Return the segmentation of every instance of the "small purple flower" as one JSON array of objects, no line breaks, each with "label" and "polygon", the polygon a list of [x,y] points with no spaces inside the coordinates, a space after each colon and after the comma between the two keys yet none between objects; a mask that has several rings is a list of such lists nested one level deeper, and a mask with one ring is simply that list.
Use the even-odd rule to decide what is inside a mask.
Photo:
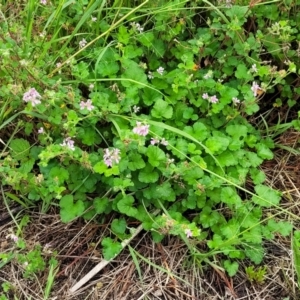
[{"label": "small purple flower", "polygon": [[104,162],[108,167],[112,167],[113,163],[114,163],[118,164],[120,160],[120,150],[116,148],[115,148],[111,150],[107,149],[104,150],[104,157],[103,155]]},{"label": "small purple flower", "polygon": [[168,146],[168,141],[164,139],[166,138],[161,138],[163,139],[159,142],[163,145],[166,146]]},{"label": "small purple flower", "polygon": [[219,101],[217,97],[215,95],[211,97],[210,97],[208,101],[212,103],[217,103]]},{"label": "small purple flower", "polygon": [[41,103],[40,98],[41,100],[41,95],[37,92],[35,88],[31,88],[30,90],[24,93],[23,97],[23,101],[28,102],[26,103],[31,102],[32,106],[35,106]]},{"label": "small purple flower", "polygon": [[133,132],[137,134],[142,136],[146,136],[148,134],[149,130],[149,125],[142,125],[142,123],[137,121],[136,123],[136,127],[133,128]]},{"label": "small purple flower", "polygon": [[44,128],[42,127],[41,126],[38,130],[38,134],[43,134],[44,132]]},{"label": "small purple flower", "polygon": [[74,141],[69,137],[66,138],[62,141],[64,142],[59,145],[65,147],[66,147],[73,151],[75,150]]},{"label": "small purple flower", "polygon": [[86,108],[88,111],[91,111],[95,108],[92,104],[92,102],[89,98],[86,102],[82,101],[80,103],[80,109],[82,109],[82,110]]},{"label": "small purple flower", "polygon": [[163,75],[164,71],[164,68],[163,67],[159,67],[157,70],[157,72],[161,75]]},{"label": "small purple flower", "polygon": [[251,89],[255,97],[257,96],[257,94],[258,90],[262,90],[261,89],[257,83],[255,82],[253,82],[252,85]]},{"label": "small purple flower", "polygon": [[204,93],[202,96],[203,99],[209,99],[209,97],[207,93]]},{"label": "small purple flower", "polygon": [[185,229],[185,233],[188,239],[189,238],[193,236],[193,235],[191,230],[189,229]]},{"label": "small purple flower", "polygon": [[82,39],[79,43],[79,48],[82,48],[86,46],[87,42],[85,39]]},{"label": "small purple flower", "polygon": [[159,144],[159,139],[153,138],[151,138],[151,142],[150,140],[151,145]]}]

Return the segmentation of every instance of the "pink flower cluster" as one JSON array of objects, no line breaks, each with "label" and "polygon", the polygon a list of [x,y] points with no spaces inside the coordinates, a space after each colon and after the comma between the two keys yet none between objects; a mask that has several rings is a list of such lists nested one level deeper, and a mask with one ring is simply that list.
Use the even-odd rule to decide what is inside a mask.
[{"label": "pink flower cluster", "polygon": [[133,132],[137,134],[142,136],[146,136],[149,132],[149,125],[144,125],[140,122],[137,121],[136,123],[136,127],[133,128]]},{"label": "pink flower cluster", "polygon": [[69,137],[66,138],[62,141],[64,142],[59,145],[65,147],[66,147],[73,151],[75,150],[74,141]]},{"label": "pink flower cluster", "polygon": [[35,106],[41,103],[40,98],[41,100],[41,95],[37,92],[35,88],[31,88],[30,90],[24,93],[23,97],[23,101],[28,102],[26,103],[31,102],[32,106]]},{"label": "pink flower cluster", "polygon": [[103,155],[104,162],[108,167],[112,167],[113,163],[114,163],[118,164],[120,160],[120,150],[116,148],[115,148],[111,150],[107,149],[104,150],[104,157]]},{"label": "pink flower cluster", "polygon": [[207,99],[207,100],[212,103],[216,103],[220,100],[216,97],[216,95],[210,97],[207,93],[204,93],[202,96],[203,99]]},{"label": "pink flower cluster", "polygon": [[86,102],[82,101],[80,103],[80,109],[82,109],[82,110],[86,108],[88,111],[91,111],[95,108],[92,104],[92,102],[89,98]]}]

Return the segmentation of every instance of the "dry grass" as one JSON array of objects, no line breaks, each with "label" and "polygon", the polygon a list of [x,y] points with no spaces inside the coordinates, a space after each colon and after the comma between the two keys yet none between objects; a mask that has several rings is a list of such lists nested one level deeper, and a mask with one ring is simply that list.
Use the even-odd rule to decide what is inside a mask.
[{"label": "dry grass", "polygon": [[[31,222],[24,228],[23,236],[27,244],[32,247],[38,243],[43,246],[50,243],[52,251],[57,251],[57,258],[59,262],[59,270],[56,276],[52,290],[51,299],[99,299],[108,300],[115,299],[119,300],[166,299],[191,300],[246,299],[257,300],[300,299],[296,276],[293,267],[290,239],[277,236],[275,241],[265,243],[266,253],[262,266],[267,266],[267,272],[263,283],[250,282],[245,272],[245,268],[252,263],[245,261],[241,262],[238,274],[232,279],[220,270],[207,266],[196,265],[191,257],[185,244],[176,237],[167,237],[159,244],[154,244],[148,233],[142,233],[130,244],[144,259],[137,258],[138,269],[128,249],[126,249],[88,283],[71,296],[68,290],[96,265],[101,260],[101,256],[99,244],[102,238],[110,234],[106,226],[98,225],[94,222],[87,223],[82,220],[78,220],[68,224],[61,224],[57,211],[53,210],[46,215],[35,212],[26,212],[30,217]],[[300,183],[300,158],[296,155],[280,149],[275,151],[275,158],[265,163],[262,168],[267,175],[269,185],[284,192],[282,207],[299,216],[300,204],[300,194],[298,190]],[[34,299],[38,300],[43,299],[43,291],[46,285],[48,270],[40,274],[33,280],[22,278],[23,268],[13,260],[0,269],[0,282],[9,281],[14,287],[10,299]],[[5,238],[15,226],[12,221],[2,223],[0,227],[1,253],[8,253],[14,245]],[[285,137],[281,136],[279,141],[295,149],[299,137],[298,133],[294,132]],[[300,229],[299,223],[294,221],[295,229]],[[141,277],[139,275],[138,268],[140,269]],[[0,213],[4,210],[2,206]]]}]

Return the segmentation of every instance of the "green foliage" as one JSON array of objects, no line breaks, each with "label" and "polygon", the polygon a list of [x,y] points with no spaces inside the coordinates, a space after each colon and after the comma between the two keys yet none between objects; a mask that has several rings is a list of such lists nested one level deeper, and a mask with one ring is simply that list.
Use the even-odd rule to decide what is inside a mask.
[{"label": "green foliage", "polygon": [[249,281],[251,282],[255,282],[261,284],[264,282],[267,270],[267,268],[266,266],[257,268],[255,270],[254,266],[250,266],[245,268],[245,271]]},{"label": "green foliage", "polygon": [[[93,216],[114,213],[118,216],[111,224],[112,233],[121,239],[126,238],[126,219],[142,222],[145,229],[151,230],[155,241],[161,240],[166,233],[177,235],[189,243],[189,238],[197,239],[208,245],[210,255],[221,253],[225,256],[223,266],[232,277],[238,269],[238,259],[248,258],[258,265],[263,258],[262,239],[272,239],[277,234],[288,235],[292,228],[290,223],[263,219],[264,209],[274,207],[280,210],[281,194],[266,185],[264,173],[259,168],[264,161],[273,158],[274,142],[252,123],[260,109],[280,103],[293,107],[299,88],[293,85],[299,73],[300,61],[296,46],[299,34],[297,28],[298,14],[296,8],[275,2],[252,7],[236,4],[229,9],[223,5],[203,10],[200,17],[208,22],[199,24],[197,16],[199,12],[198,1],[191,1],[187,10],[186,2],[171,0],[157,5],[150,1],[131,7],[132,1],[122,2],[123,7],[111,9],[109,1],[95,1],[84,9],[81,2],[62,4],[56,1],[48,5],[31,1],[20,14],[10,15],[11,0],[2,5],[2,20],[0,42],[1,63],[0,112],[0,130],[7,129],[1,138],[0,173],[1,183],[30,206],[41,202],[44,213],[53,205],[59,206],[62,222],[69,222],[80,216],[90,220]],[[104,257],[109,260],[119,253],[121,245],[108,237],[102,241]],[[249,20],[256,19],[255,30],[247,31]],[[165,215],[157,217],[151,213],[157,209],[164,209]],[[299,129],[299,120],[292,120],[291,125]],[[272,103],[275,94],[280,101]],[[201,5],[210,5],[206,0]],[[24,27],[24,13],[27,17]]]}]

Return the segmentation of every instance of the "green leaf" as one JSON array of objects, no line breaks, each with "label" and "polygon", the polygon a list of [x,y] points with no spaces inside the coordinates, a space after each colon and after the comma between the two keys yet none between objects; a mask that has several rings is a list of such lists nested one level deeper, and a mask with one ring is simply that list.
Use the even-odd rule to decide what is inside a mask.
[{"label": "green leaf", "polygon": [[273,206],[274,205],[278,205],[280,201],[281,198],[280,193],[272,189],[267,186],[263,185],[256,185],[254,189],[258,196],[253,196],[252,198],[253,202],[263,207],[267,207],[268,208]]},{"label": "green leaf", "polygon": [[94,197],[93,203],[95,210],[97,214],[101,214],[101,213],[105,212],[109,204],[109,199],[105,197],[104,198],[96,197],[95,199]]},{"label": "green leaf", "polygon": [[146,155],[148,156],[148,160],[151,165],[155,167],[159,166],[161,162],[165,160],[165,155],[164,151],[160,149],[160,148],[156,146],[150,145],[147,149]]},{"label": "green leaf", "polygon": [[227,224],[222,228],[222,234],[228,239],[230,239],[236,236],[240,233],[240,229],[241,227],[238,221],[239,220],[234,219],[230,219]]},{"label": "green leaf", "polygon": [[250,171],[250,175],[253,181],[253,183],[257,185],[263,183],[265,181],[266,177],[264,172],[260,170],[253,168]]},{"label": "green leaf", "polygon": [[135,201],[133,197],[131,196],[126,195],[125,197],[124,195],[122,199],[118,201],[117,206],[120,212],[128,216],[133,217],[138,213],[138,211],[133,205]]},{"label": "green leaf", "polygon": [[58,184],[63,184],[69,177],[69,173],[66,169],[58,167],[52,167],[49,173],[49,177],[50,177]]},{"label": "green leaf", "polygon": [[298,286],[300,283],[300,243],[299,236],[300,232],[299,231],[295,231],[292,237],[292,247],[294,263],[295,268],[297,275]]},{"label": "green leaf", "polygon": [[10,148],[10,153],[12,157],[18,160],[21,160],[29,155],[30,147],[30,146],[29,142],[23,139],[15,139],[13,140],[12,140],[9,146]]},{"label": "green leaf", "polygon": [[219,153],[223,152],[227,148],[229,144],[229,140],[227,138],[219,137],[211,137],[209,138],[208,138],[205,144],[208,149],[214,154],[215,153]]},{"label": "green leaf", "polygon": [[124,218],[119,218],[121,219],[114,219],[111,224],[111,229],[117,236],[119,235],[123,235],[125,233],[127,224]]},{"label": "green leaf", "polygon": [[239,265],[236,261],[232,262],[229,260],[225,260],[224,263],[224,267],[228,274],[228,275],[232,277],[233,276],[237,273],[239,266]]},{"label": "green leaf", "polygon": [[226,132],[233,137],[233,138],[239,140],[242,136],[243,138],[247,136],[248,128],[244,125],[228,125],[226,128]]},{"label": "green leaf", "polygon": [[242,202],[241,199],[234,188],[230,187],[223,187],[221,193],[221,201],[229,205],[234,205],[238,206],[241,205]]},{"label": "green leaf", "polygon": [[113,165],[112,167],[108,167],[104,162],[105,161],[100,161],[94,165],[93,169],[96,173],[103,174],[103,172],[106,177],[109,177],[113,175],[119,175],[120,172],[119,171],[118,165]]},{"label": "green leaf", "polygon": [[144,183],[153,183],[158,181],[159,175],[150,164],[147,164],[145,168],[139,172],[138,178],[139,180],[140,181]]},{"label": "green leaf", "polygon": [[161,99],[158,99],[155,103],[153,108],[151,111],[151,115],[155,118],[164,118],[169,119],[172,117],[173,113],[173,107],[170,105],[165,101]]},{"label": "green leaf", "polygon": [[115,52],[112,48],[107,48],[100,61],[96,66],[96,73],[97,73],[101,76],[112,76],[116,74],[119,70],[119,65],[117,61],[116,63]]},{"label": "green leaf", "polygon": [[136,171],[135,170],[144,168],[146,164],[145,163],[140,154],[134,153],[135,154],[131,154],[129,157],[130,160],[128,164],[128,168],[132,171]]},{"label": "green leaf", "polygon": [[264,255],[264,250],[260,244],[248,244],[245,248],[245,253],[248,258],[253,262],[256,264],[260,264],[262,262]]},{"label": "green leaf", "polygon": [[83,214],[83,213],[85,209],[84,203],[80,200],[78,200],[75,204],[73,201],[73,196],[71,195],[66,195],[62,197],[60,201],[60,214],[62,221],[66,223],[71,221],[75,218]]},{"label": "green leaf", "polygon": [[23,160],[20,167],[19,167],[18,171],[24,174],[26,174],[30,173],[33,168],[35,161],[33,158],[28,158],[30,159]]},{"label": "green leaf", "polygon": [[261,158],[266,159],[273,159],[274,156],[272,151],[264,144],[258,144],[256,145],[257,153]]},{"label": "green leaf", "polygon": [[102,240],[101,244],[103,247],[103,255],[105,260],[110,260],[116,256],[122,251],[122,247],[121,243],[117,242],[114,242],[111,238],[107,237]]},{"label": "green leaf", "polygon": [[239,79],[244,79],[248,81],[252,79],[253,77],[249,71],[249,70],[246,66],[245,64],[239,64],[237,67],[237,69],[235,73],[235,77]]},{"label": "green leaf", "polygon": [[161,200],[171,201],[175,201],[176,196],[174,191],[170,183],[171,182],[164,182],[164,183],[155,187],[155,193],[151,196],[154,196],[151,198],[163,199]]},{"label": "green leaf", "polygon": [[121,83],[124,87],[130,87],[134,85],[136,88],[140,89],[145,88],[145,85],[147,85],[147,77],[143,69],[137,63],[132,60],[127,59],[123,59],[125,60],[122,60],[122,66],[125,70],[121,76],[122,78],[127,79],[131,79],[129,80],[122,80]]}]

